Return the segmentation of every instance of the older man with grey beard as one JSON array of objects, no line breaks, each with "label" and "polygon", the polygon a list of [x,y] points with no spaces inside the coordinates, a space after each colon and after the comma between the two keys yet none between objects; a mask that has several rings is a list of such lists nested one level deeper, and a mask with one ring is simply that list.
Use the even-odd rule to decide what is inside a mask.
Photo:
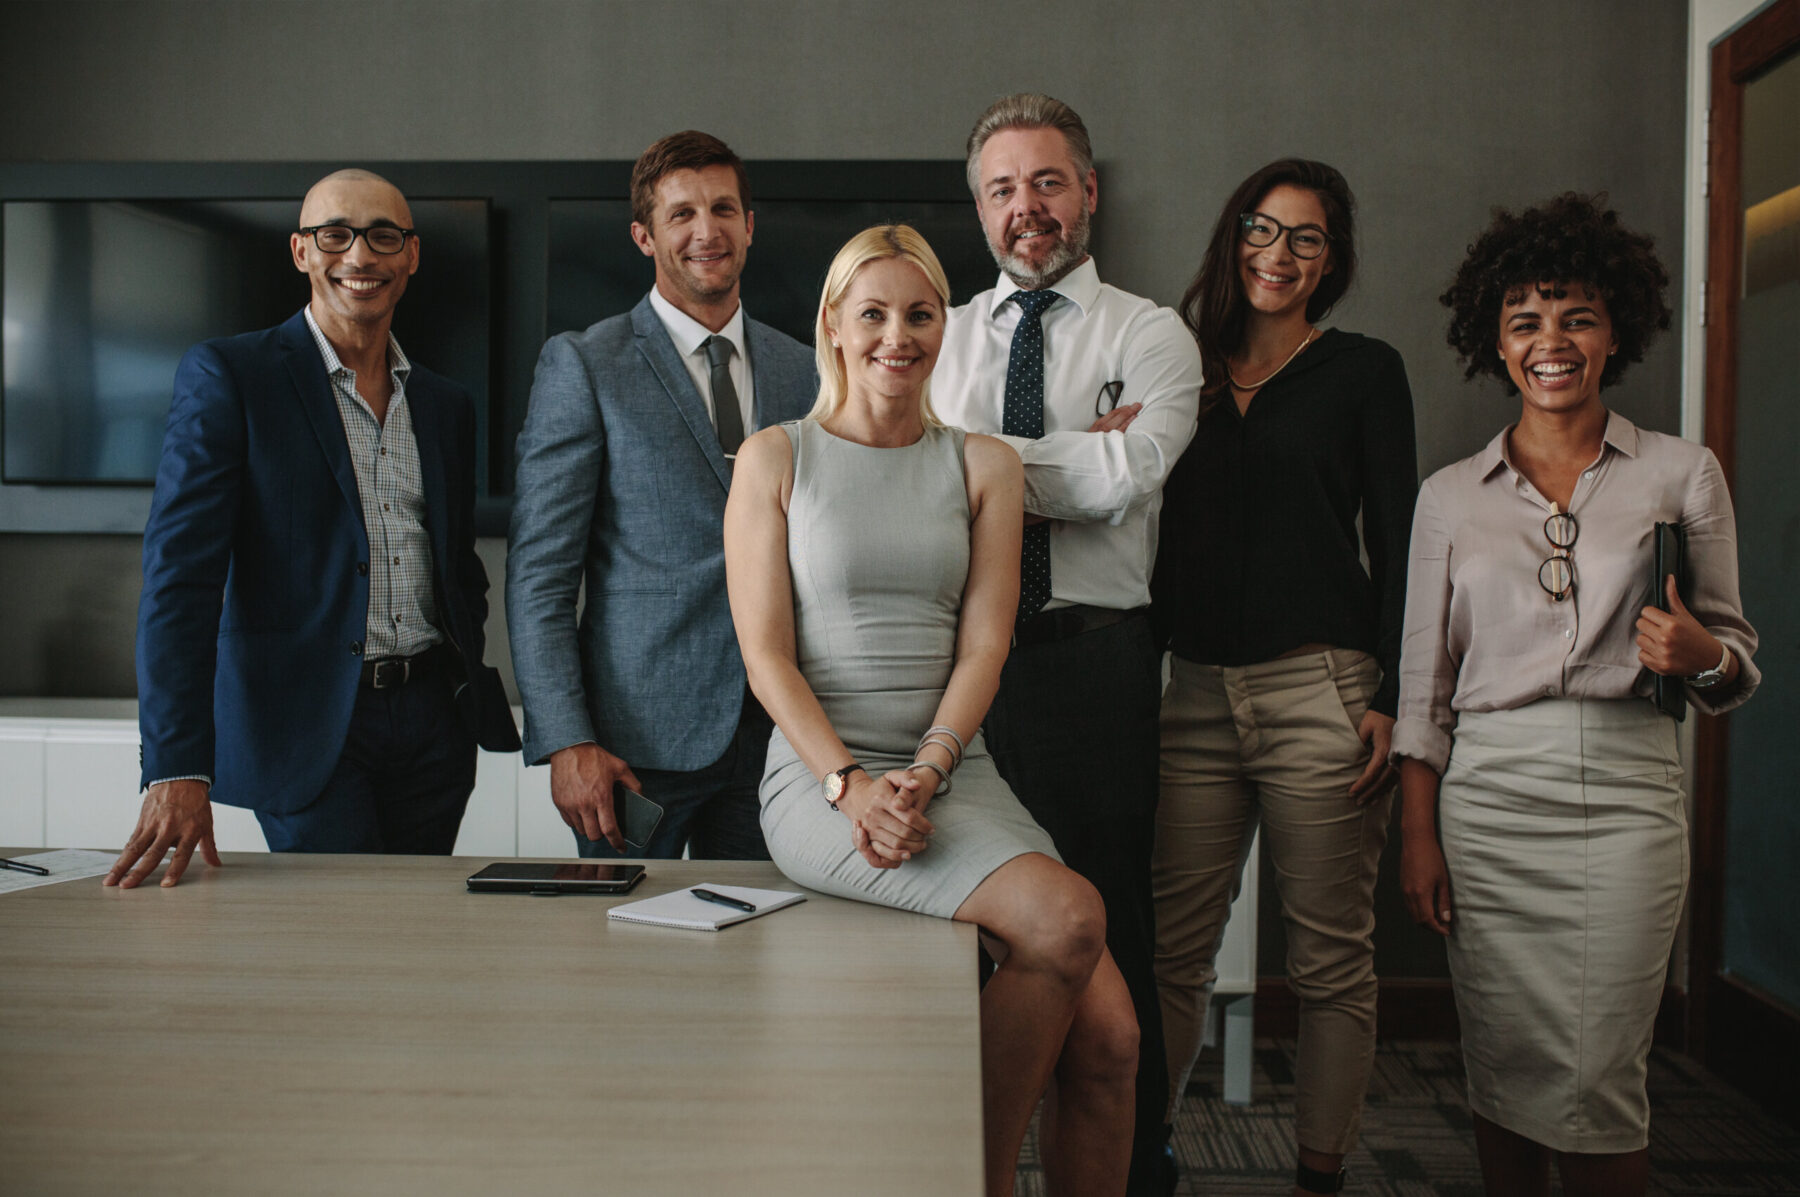
[{"label": "older man with grey beard", "polygon": [[1109,948],[1130,990],[1140,1030],[1130,1194],[1171,1194],[1175,1181],[1166,1121],[1167,1079],[1152,958],[1154,931],[1149,871],[1158,787],[1160,657],[1146,613],[1163,483],[1195,431],[1202,376],[1198,348],[1173,311],[1102,283],[1087,247],[1099,187],[1086,126],[1072,108],[1045,95],[1019,94],[999,100],[977,121],[967,144],[968,179],[991,251],[1002,273],[997,286],[952,311],[934,385],[934,403],[947,423],[1002,437],[1020,453],[1026,472],[1026,523],[1015,643],[983,732],[999,770],[1071,866],[1095,885],[1107,905]]}]

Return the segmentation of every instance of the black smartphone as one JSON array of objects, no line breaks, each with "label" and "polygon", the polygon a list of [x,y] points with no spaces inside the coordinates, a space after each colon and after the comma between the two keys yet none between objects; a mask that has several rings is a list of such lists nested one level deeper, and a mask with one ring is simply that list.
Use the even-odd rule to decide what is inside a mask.
[{"label": "black smartphone", "polygon": [[661,805],[621,783],[615,786],[615,814],[630,854],[640,854],[653,836],[665,813]]},{"label": "black smartphone", "polygon": [[603,894],[623,894],[635,887],[645,876],[644,866],[634,864],[586,863],[495,862],[466,879],[467,890],[475,892],[522,892],[538,894],[586,893]]}]

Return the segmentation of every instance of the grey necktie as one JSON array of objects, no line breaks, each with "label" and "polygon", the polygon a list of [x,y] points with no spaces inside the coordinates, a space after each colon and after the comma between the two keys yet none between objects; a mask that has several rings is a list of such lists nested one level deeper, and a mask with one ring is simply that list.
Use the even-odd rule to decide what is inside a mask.
[{"label": "grey necktie", "polygon": [[708,338],[703,345],[709,362],[711,395],[715,412],[715,423],[722,452],[728,457],[735,455],[744,438],[744,430],[738,396],[730,375],[729,364],[733,349],[732,343],[725,338],[715,335]]}]

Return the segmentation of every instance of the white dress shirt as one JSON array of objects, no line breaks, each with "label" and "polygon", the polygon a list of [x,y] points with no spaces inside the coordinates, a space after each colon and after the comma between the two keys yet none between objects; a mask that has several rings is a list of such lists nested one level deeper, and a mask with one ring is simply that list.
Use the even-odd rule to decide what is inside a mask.
[{"label": "white dress shirt", "polygon": [[[1174,311],[1100,282],[1092,257],[1050,288],[1062,296],[1042,313],[1045,399],[1043,438],[1001,437],[1018,451],[1025,467],[1025,510],[1051,518],[1052,608],[1076,603],[1130,610],[1149,603],[1148,580],[1156,549],[1163,484],[1195,432],[1202,379],[1201,359],[1194,340]],[[1008,299],[1020,288],[1003,275],[995,288],[952,310],[932,387],[932,405],[943,422],[969,430],[999,436],[1008,359],[1020,308]],[[1117,402],[1145,405],[1125,432],[1089,433],[1100,392],[1110,383],[1123,383]]]},{"label": "white dress shirt", "polygon": [[[652,288],[649,296],[652,307],[663,324],[707,409],[716,430],[717,416],[711,391],[711,368],[704,347],[706,340],[715,334],[664,298],[657,289]],[[716,334],[730,342],[734,351],[728,363],[728,370],[738,397],[746,436],[757,430],[754,420],[754,390],[751,366],[748,362],[744,311],[741,302],[727,324]]]}]

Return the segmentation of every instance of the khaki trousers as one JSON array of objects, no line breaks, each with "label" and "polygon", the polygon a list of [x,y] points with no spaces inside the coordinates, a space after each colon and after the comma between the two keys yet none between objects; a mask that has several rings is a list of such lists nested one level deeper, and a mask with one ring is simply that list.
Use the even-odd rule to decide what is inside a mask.
[{"label": "khaki trousers", "polygon": [[1288,984],[1300,1001],[1296,1086],[1298,1144],[1325,1153],[1346,1153],[1354,1143],[1374,1053],[1377,982],[1373,966],[1373,891],[1388,827],[1391,795],[1359,808],[1346,795],[1369,758],[1356,730],[1379,680],[1379,668],[1366,653],[1336,649],[1243,667],[1204,666],[1175,658],[1161,713],[1161,783],[1152,871],[1157,931],[1155,962],[1164,1021],[1173,1112],[1199,1052],[1215,972],[1214,961],[1258,823],[1269,845],[1286,934]]}]

